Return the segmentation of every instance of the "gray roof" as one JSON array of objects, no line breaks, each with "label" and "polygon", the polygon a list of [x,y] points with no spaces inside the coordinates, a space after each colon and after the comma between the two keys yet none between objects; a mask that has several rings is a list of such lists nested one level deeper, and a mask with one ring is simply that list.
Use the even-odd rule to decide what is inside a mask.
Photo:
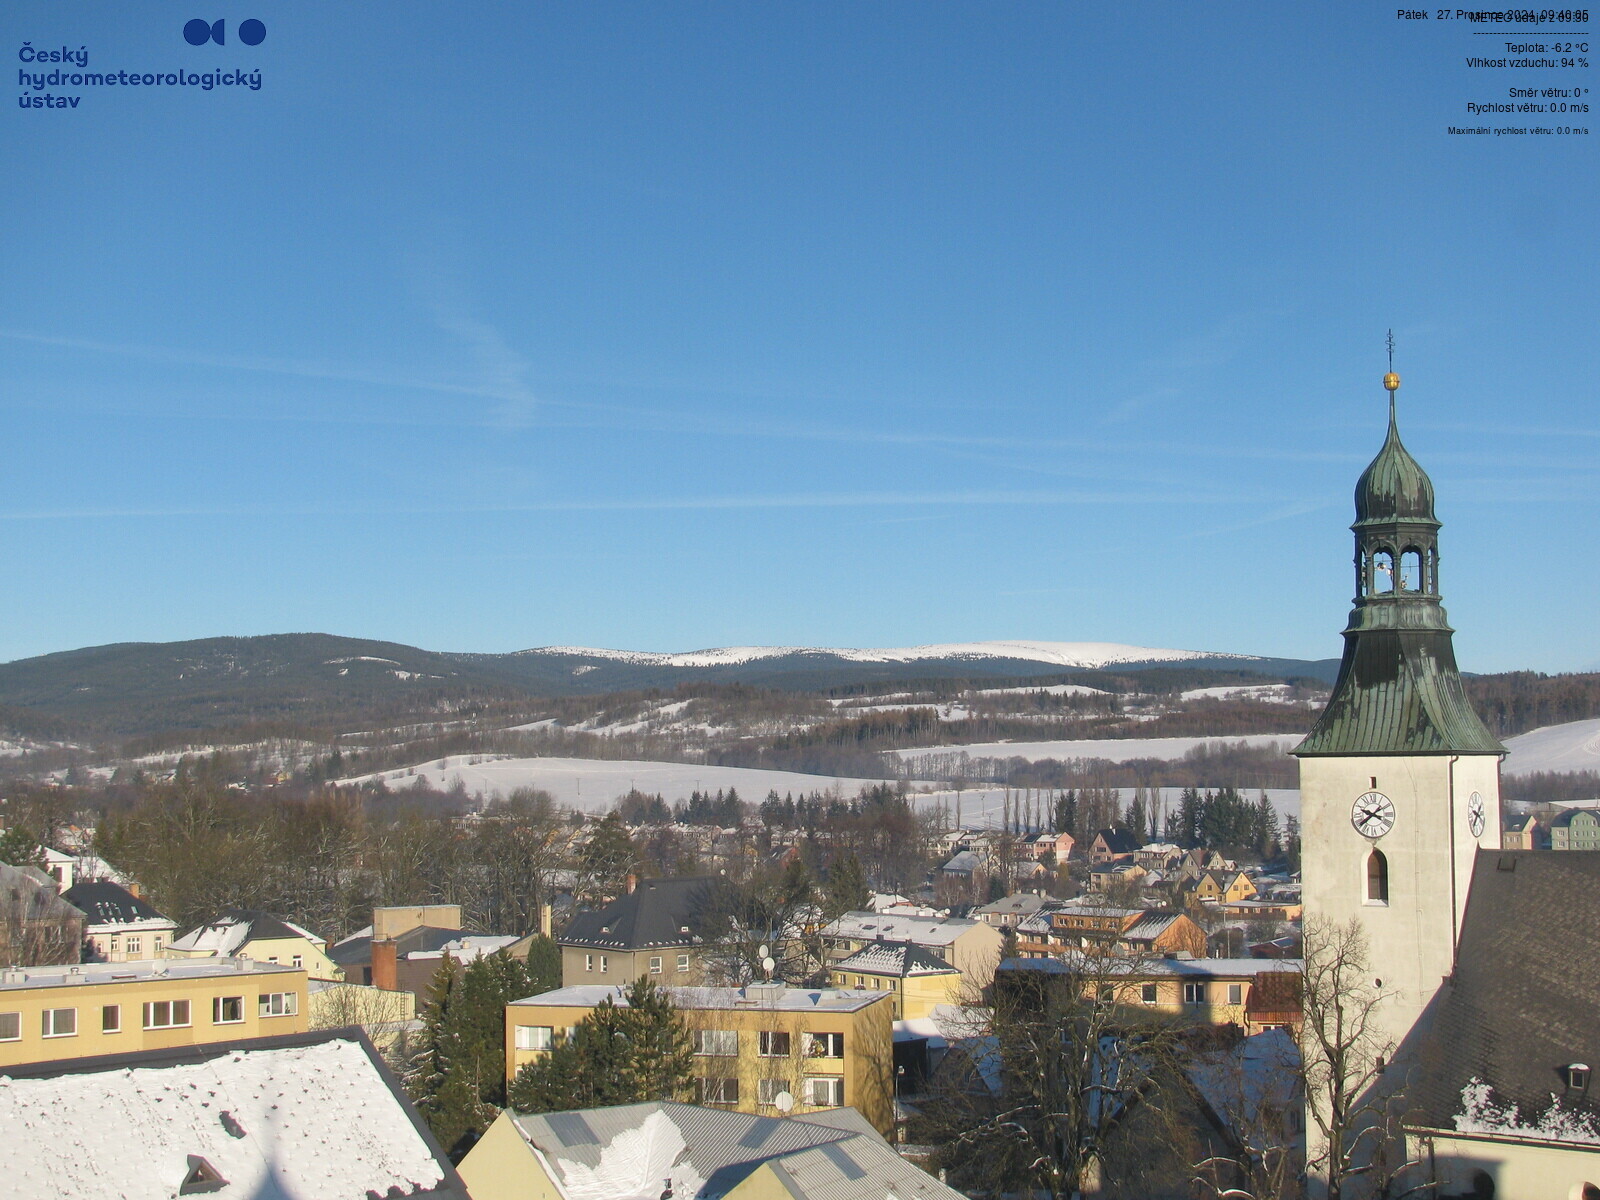
[{"label": "gray roof", "polygon": [[[960,1195],[900,1157],[852,1108],[787,1118],[758,1116],[671,1102],[654,1102],[552,1114],[512,1114],[512,1126],[541,1153],[564,1187],[578,1178],[604,1179],[613,1171],[642,1173],[658,1161],[662,1178],[670,1177],[677,1200],[705,1200],[726,1194],[763,1165],[770,1164],[796,1200],[883,1200],[885,1193],[924,1200],[958,1200]],[[616,1144],[626,1134],[635,1144]]]},{"label": "gray roof", "polygon": [[62,898],[86,914],[91,924],[125,924],[140,921],[165,921],[169,920],[144,901],[120,885],[109,881],[92,881],[77,884],[63,893]]},{"label": "gray roof", "polygon": [[576,914],[558,940],[560,944],[611,950],[636,950],[695,945],[701,940],[696,934],[717,877],[688,877],[665,879],[641,879],[632,893],[621,896],[602,910]]},{"label": "gray roof", "polygon": [[[800,988],[758,983],[739,987],[687,986],[664,986],[659,989],[677,1008],[687,1010],[736,1009],[746,1008],[778,1011],[853,1012],[888,998],[890,992],[831,988]],[[624,985],[606,985],[590,984],[564,987],[511,1002],[513,1006],[548,1007],[593,1007],[608,999],[618,1008],[628,1008],[627,989]]]},{"label": "gray roof", "polygon": [[1600,1068],[1600,1023],[1595,1016],[1595,997],[1600,994],[1600,852],[1571,852],[1478,850],[1453,973],[1441,991],[1431,1035],[1423,1040],[1418,1096],[1421,1123],[1437,1128],[1454,1129],[1453,1117],[1462,1111],[1462,1090],[1474,1077],[1491,1086],[1499,1103],[1515,1103],[1526,1120],[1547,1110],[1553,1094],[1562,1098],[1562,1108],[1600,1121],[1600,1086],[1575,1096],[1567,1094],[1561,1068],[1576,1062]]}]

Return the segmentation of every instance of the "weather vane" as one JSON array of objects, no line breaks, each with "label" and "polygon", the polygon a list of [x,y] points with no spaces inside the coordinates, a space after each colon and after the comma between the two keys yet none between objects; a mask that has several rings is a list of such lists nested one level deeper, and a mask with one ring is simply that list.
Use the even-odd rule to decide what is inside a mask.
[{"label": "weather vane", "polygon": [[1393,399],[1393,394],[1398,388],[1400,384],[1400,377],[1393,371],[1394,361],[1394,337],[1392,327],[1388,332],[1387,342],[1389,370],[1383,381],[1384,387],[1391,393],[1391,404]]}]

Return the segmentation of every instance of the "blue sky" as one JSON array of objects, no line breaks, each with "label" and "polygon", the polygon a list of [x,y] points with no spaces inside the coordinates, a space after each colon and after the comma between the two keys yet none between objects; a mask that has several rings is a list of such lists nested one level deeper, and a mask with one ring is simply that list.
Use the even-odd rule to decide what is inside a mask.
[{"label": "blue sky", "polygon": [[[665,650],[732,644],[883,646],[996,638],[1103,641],[1303,657],[1335,657],[1350,595],[1351,487],[1383,438],[1384,333],[1396,330],[1403,433],[1439,490],[1445,598],[1467,669],[1600,670],[1593,612],[1600,581],[1595,237],[1598,123],[1591,137],[1448,137],[1470,100],[1502,99],[1507,84],[1585,83],[1592,74],[1468,70],[1462,60],[1494,40],[1369,4],[435,4],[109,5],[21,0],[0,16],[7,47],[88,46],[91,70],[261,70],[262,88],[47,89],[84,98],[72,111],[6,108],[0,266],[0,542],[8,568],[0,660],[107,642],[316,630],[457,650],[503,651],[554,643]],[[194,16],[228,20],[226,45],[188,46],[181,29]],[[260,47],[237,41],[245,17],[265,20]]]}]

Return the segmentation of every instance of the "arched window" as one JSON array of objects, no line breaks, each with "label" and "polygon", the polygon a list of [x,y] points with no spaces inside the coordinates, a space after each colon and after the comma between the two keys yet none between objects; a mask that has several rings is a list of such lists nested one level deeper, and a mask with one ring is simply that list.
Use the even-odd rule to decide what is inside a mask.
[{"label": "arched window", "polygon": [[1413,547],[1408,547],[1401,554],[1399,581],[1399,590],[1406,592],[1418,592],[1422,590],[1422,579],[1423,563],[1421,551]]},{"label": "arched window", "polygon": [[1388,549],[1380,549],[1373,555],[1373,580],[1372,591],[1376,594],[1392,593],[1396,586],[1396,571],[1393,552]]},{"label": "arched window", "polygon": [[1386,858],[1380,850],[1373,848],[1367,861],[1367,885],[1366,898],[1368,903],[1381,904],[1388,904],[1388,883]]},{"label": "arched window", "polygon": [[1429,546],[1426,557],[1426,569],[1425,590],[1430,594],[1438,594],[1438,581],[1437,574],[1438,554],[1435,548]]}]

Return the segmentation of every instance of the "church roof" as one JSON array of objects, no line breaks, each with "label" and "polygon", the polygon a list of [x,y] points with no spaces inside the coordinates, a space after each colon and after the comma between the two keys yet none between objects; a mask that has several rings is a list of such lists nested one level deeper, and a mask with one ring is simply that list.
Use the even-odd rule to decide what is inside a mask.
[{"label": "church roof", "polygon": [[1394,405],[1391,399],[1388,433],[1382,448],[1360,477],[1355,490],[1355,504],[1358,527],[1368,522],[1419,521],[1435,523],[1433,486],[1427,474],[1402,444],[1398,431]]},{"label": "church roof", "polygon": [[1366,629],[1350,638],[1332,698],[1307,737],[1291,753],[1300,756],[1447,754],[1503,754],[1505,750],[1478,718],[1465,693],[1447,635],[1430,630]]},{"label": "church roof", "polygon": [[1416,1096],[1420,1106],[1415,1121],[1432,1128],[1454,1129],[1466,1105],[1463,1094],[1474,1082],[1491,1087],[1498,1106],[1517,1105],[1521,1125],[1536,1128],[1555,1097],[1564,1112],[1600,1123],[1600,1087],[1569,1089],[1563,1069],[1572,1064],[1600,1065],[1600,1023],[1595,1020],[1594,997],[1600,994],[1600,852],[1571,852],[1478,850],[1453,973],[1440,992],[1437,1015],[1423,1047]]}]

